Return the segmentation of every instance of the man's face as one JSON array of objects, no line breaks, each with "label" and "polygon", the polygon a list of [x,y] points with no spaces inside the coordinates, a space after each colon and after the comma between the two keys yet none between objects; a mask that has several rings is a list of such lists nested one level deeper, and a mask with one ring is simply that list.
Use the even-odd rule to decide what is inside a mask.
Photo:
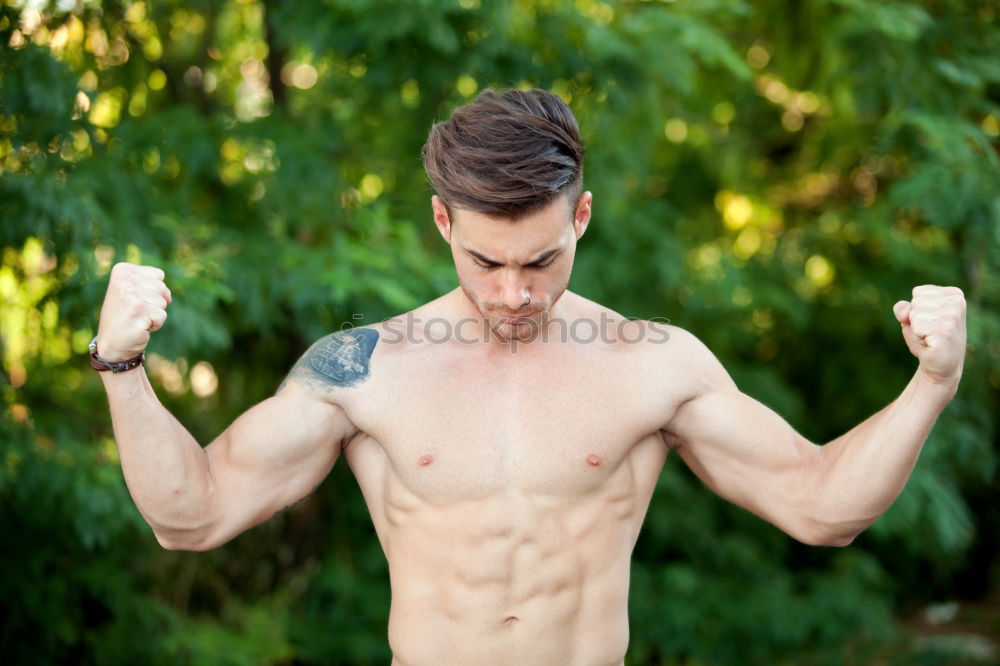
[{"label": "man's face", "polygon": [[574,208],[570,208],[565,196],[560,196],[545,208],[514,222],[469,211],[453,209],[450,219],[442,201],[436,196],[432,201],[437,226],[451,247],[460,286],[493,331],[502,339],[527,339],[537,332],[543,314],[549,311],[568,286],[575,253],[576,241],[584,232],[589,221],[592,195],[585,191]]}]

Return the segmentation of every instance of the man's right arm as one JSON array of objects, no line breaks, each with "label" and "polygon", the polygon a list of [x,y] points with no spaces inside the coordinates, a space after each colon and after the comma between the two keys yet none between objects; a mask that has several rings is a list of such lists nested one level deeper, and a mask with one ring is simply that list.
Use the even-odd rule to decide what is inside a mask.
[{"label": "man's right arm", "polygon": [[160,544],[169,549],[211,550],[305,497],[321,483],[339,456],[343,445],[356,431],[340,408],[321,400],[295,382],[288,382],[278,394],[249,409],[204,449],[159,402],[143,371],[104,375],[125,482],[139,510],[152,528]]},{"label": "man's right arm", "polygon": [[[374,341],[369,330],[365,345],[344,344],[344,334],[331,335],[316,343],[296,365],[277,394],[247,411],[204,449],[160,403],[142,369],[101,374],[109,400],[116,439],[126,484],[137,506],[163,546],[170,549],[203,550],[214,548],[303,498],[318,486],[337,460],[344,443],[358,431],[328,395],[336,386],[363,380]],[[123,265],[115,267],[102,311],[98,351],[109,360],[118,360],[144,348],[150,333],[162,326],[170,296],[158,268]],[[338,375],[347,360],[349,367]]]}]

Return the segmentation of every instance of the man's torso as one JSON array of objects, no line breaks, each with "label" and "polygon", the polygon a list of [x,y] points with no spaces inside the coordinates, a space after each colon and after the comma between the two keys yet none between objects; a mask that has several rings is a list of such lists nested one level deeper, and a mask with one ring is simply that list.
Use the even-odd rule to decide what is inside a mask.
[{"label": "man's torso", "polygon": [[[433,664],[566,664],[618,666],[628,643],[627,601],[631,552],[668,450],[660,430],[692,389],[681,373],[671,382],[668,367],[654,367],[666,357],[650,340],[667,341],[662,325],[657,337],[647,321],[626,326],[627,342],[613,333],[588,342],[589,335],[552,335],[547,342],[519,345],[514,353],[496,353],[494,347],[449,339],[439,342],[399,340],[382,326],[365,384],[335,394],[338,403],[359,430],[343,452],[358,481],[389,564],[392,592],[388,637],[398,666]],[[568,292],[567,309],[577,317],[597,318],[600,307]]]}]

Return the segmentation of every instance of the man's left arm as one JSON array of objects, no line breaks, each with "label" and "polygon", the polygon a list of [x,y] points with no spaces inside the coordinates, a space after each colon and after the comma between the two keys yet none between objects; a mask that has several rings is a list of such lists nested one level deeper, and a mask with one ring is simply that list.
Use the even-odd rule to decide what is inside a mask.
[{"label": "man's left arm", "polygon": [[717,493],[768,520],[802,542],[819,545],[847,545],[885,511],[898,496],[912,472],[924,442],[939,414],[955,394],[962,371],[965,349],[965,300],[959,288],[927,285],[914,288],[912,300],[897,302],[893,309],[909,350],[920,360],[917,372],[897,399],[859,425],[824,446],[816,446],[794,431],[781,417],[761,403],[741,393],[712,354],[691,336],[687,355],[703,360],[698,364],[705,382],[697,394],[679,407],[663,432],[692,470]]}]

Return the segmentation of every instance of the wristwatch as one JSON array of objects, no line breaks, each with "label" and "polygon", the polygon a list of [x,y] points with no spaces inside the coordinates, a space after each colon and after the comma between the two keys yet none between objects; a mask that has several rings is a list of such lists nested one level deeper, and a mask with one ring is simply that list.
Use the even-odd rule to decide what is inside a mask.
[{"label": "wristwatch", "polygon": [[89,344],[89,349],[91,365],[97,371],[110,371],[117,373],[127,371],[142,365],[144,361],[144,351],[133,357],[122,361],[114,362],[108,361],[102,358],[98,355],[96,342],[98,338],[95,336]]}]

